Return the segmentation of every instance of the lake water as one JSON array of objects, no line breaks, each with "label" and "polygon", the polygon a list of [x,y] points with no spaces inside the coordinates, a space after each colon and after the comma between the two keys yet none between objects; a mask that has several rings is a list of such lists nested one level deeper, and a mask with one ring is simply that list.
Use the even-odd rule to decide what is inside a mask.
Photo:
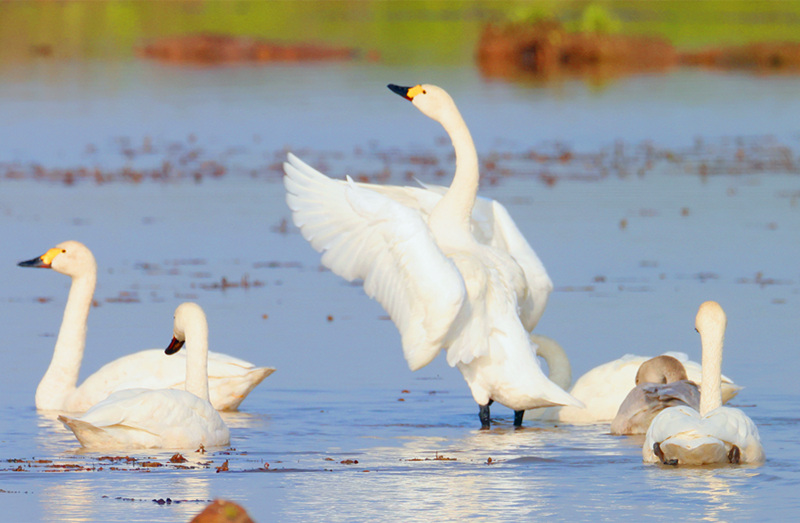
[{"label": "lake water", "polygon": [[[597,88],[575,81],[539,86],[487,81],[471,68],[406,68],[364,64],[304,67],[169,68],[146,62],[33,63],[6,67],[0,86],[0,113],[3,117],[0,169],[21,179],[0,178],[0,220],[4,236],[0,267],[2,326],[0,400],[0,495],[7,520],[185,521],[220,496],[240,502],[257,521],[619,520],[784,520],[797,517],[800,464],[797,363],[800,292],[799,78],[679,71],[666,75],[628,77]],[[676,349],[701,358],[693,317],[701,301],[717,299],[729,314],[723,371],[745,388],[734,401],[758,424],[768,459],[762,467],[667,469],[641,464],[641,440],[609,436],[608,425],[574,426],[526,421],[524,430],[512,430],[512,411],[496,405],[492,431],[479,432],[478,409],[459,373],[440,358],[415,374],[407,370],[396,328],[362,290],[319,268],[319,257],[290,224],[278,165],[289,148],[336,176],[385,174],[391,183],[406,183],[406,170],[429,182],[448,183],[453,164],[441,129],[384,87],[388,82],[410,85],[423,81],[443,85],[459,104],[483,158],[495,158],[498,166],[480,192],[504,203],[547,267],[556,287],[537,331],[557,339],[568,351],[575,376],[626,353],[653,354]],[[189,461],[178,466],[165,452],[82,453],[71,432],[32,406],[35,388],[48,363],[69,286],[67,276],[15,267],[67,238],[82,241],[93,250],[100,266],[96,306],[91,312],[82,379],[108,361],[135,350],[168,345],[175,306],[186,299],[199,302],[208,315],[212,349],[277,368],[227,420],[232,430],[230,451],[184,454]],[[37,179],[36,171],[58,178],[82,166],[108,174],[107,184],[90,177],[71,184]],[[121,173],[162,169],[166,160],[172,167],[168,181],[131,182]],[[435,166],[415,164],[415,155],[436,158]],[[222,280],[250,285],[220,289]]]}]

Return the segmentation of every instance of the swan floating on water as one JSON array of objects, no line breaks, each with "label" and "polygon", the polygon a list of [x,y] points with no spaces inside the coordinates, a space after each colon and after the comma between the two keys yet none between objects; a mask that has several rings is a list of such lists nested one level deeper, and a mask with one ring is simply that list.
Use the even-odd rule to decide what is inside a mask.
[{"label": "swan floating on water", "polygon": [[729,463],[743,463],[752,464],[764,462],[765,456],[756,425],[750,418],[739,409],[722,406],[721,377],[722,354],[727,318],[722,308],[717,302],[709,301],[701,304],[696,317],[696,330],[700,333],[702,346],[702,380],[699,411],[687,406],[672,407],[664,410],[655,417],[647,431],[642,451],[644,462],[671,465],[699,465]]},{"label": "swan floating on water", "polygon": [[225,446],[230,441],[229,429],[209,401],[207,364],[208,348],[208,329],[205,315],[201,307],[195,303],[187,302],[178,306],[175,312],[173,338],[165,352],[169,355],[177,352],[186,343],[186,390],[164,389],[129,389],[116,392],[94,406],[81,416],[76,418],[61,415],[57,418],[73,432],[83,447],[95,449],[130,449],[141,448],[196,449],[201,445],[207,448]]},{"label": "swan floating on water", "polygon": [[392,91],[411,101],[422,113],[442,124],[452,141],[456,157],[456,172],[449,188],[389,187],[330,179],[290,153],[284,166],[287,200],[294,222],[315,249],[323,252],[322,263],[347,281],[362,279],[367,295],[378,300],[390,316],[401,334],[404,355],[412,372],[428,364],[444,349],[448,364],[459,368],[479,406],[482,428],[490,428],[490,405],[494,400],[515,410],[515,426],[521,425],[524,409],[553,405],[583,405],[543,375],[528,333],[537,324],[553,286],[543,266],[500,203],[480,199],[476,205],[479,174],[477,153],[468,129],[451,97],[442,88],[425,84],[409,88],[390,85]]},{"label": "swan floating on water", "polygon": [[645,434],[650,424],[657,414],[666,408],[685,404],[695,409],[699,408],[700,395],[698,387],[694,382],[688,380],[685,368],[676,358],[666,355],[661,355],[646,361],[640,366],[635,379],[636,386],[629,393],[620,406],[610,428],[611,434],[624,435]]},{"label": "swan floating on water", "polygon": [[[88,317],[96,284],[97,268],[94,256],[86,246],[76,241],[65,241],[47,251],[44,255],[18,264],[23,267],[49,268],[73,278],[51,363],[36,390],[35,403],[37,409],[73,412],[83,412],[116,391],[135,387],[180,389],[184,388],[186,363],[184,354],[168,358],[158,349],[145,350],[124,356],[105,365],[77,386],[80,367],[85,347]],[[218,410],[235,410],[254,387],[276,369],[269,367],[257,367],[246,361],[223,354],[209,352],[209,386],[211,402]]]},{"label": "swan floating on water", "polygon": [[[596,423],[611,422],[616,416],[625,398],[636,385],[635,377],[641,365],[652,357],[627,354],[620,358],[595,367],[580,377],[569,390],[569,383],[557,382],[573,396],[585,404],[585,409],[568,406],[532,410],[525,413],[525,418],[566,423]],[[569,365],[569,361],[560,345],[552,339],[545,351],[540,349],[539,353],[548,363],[551,375],[554,370]],[[689,360],[687,354],[680,352],[667,352],[663,355],[674,357],[684,366],[689,380],[701,385],[701,366],[697,362]],[[723,402],[727,402],[742,389],[724,374],[722,380]],[[561,354],[555,362],[549,361],[555,354]]]}]

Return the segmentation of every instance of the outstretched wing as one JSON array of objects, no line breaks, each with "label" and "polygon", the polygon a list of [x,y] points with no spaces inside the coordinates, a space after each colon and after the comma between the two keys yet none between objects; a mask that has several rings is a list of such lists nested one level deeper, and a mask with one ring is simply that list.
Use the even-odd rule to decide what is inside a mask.
[{"label": "outstretched wing", "polygon": [[490,245],[508,252],[523,269],[528,286],[527,298],[521,305],[520,316],[524,326],[529,331],[533,330],[544,312],[549,296],[553,289],[553,284],[542,262],[528,243],[503,205],[496,201],[479,198],[476,204],[476,208],[482,208],[491,202],[491,215],[493,219],[493,232]]},{"label": "outstretched wing", "polygon": [[404,354],[410,368],[415,371],[431,362],[442,348],[446,337],[466,298],[465,284],[453,262],[441,252],[420,213],[370,189],[353,183],[331,179],[309,166],[290,153],[284,166],[287,203],[293,214],[294,223],[300,228],[303,235],[317,251],[323,252],[322,263],[338,275],[348,280],[363,279],[366,294],[381,303],[401,333]]}]

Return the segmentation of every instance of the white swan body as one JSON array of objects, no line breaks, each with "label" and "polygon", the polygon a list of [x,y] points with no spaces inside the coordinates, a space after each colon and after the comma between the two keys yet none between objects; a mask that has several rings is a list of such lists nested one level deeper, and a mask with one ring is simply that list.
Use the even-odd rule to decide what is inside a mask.
[{"label": "white swan body", "polygon": [[[422,85],[411,88],[389,87],[406,97],[423,113],[441,123],[450,136],[456,151],[456,175],[443,196],[434,189],[390,188],[332,180],[290,154],[284,166],[287,200],[295,223],[314,248],[323,252],[322,263],[347,280],[363,279],[366,293],[381,303],[401,333],[404,355],[412,371],[428,364],[445,348],[449,365],[459,367],[481,409],[483,426],[488,425],[488,404],[495,400],[517,411],[551,404],[581,404],[544,376],[528,336],[528,327],[536,324],[552,285],[540,262],[500,205],[492,202],[493,234],[489,245],[482,243],[472,231],[473,211],[478,185],[478,157],[468,130],[450,96],[439,87]],[[530,281],[547,291],[537,307]],[[524,267],[516,260],[515,252],[526,252],[529,264]]]},{"label": "white swan body", "polygon": [[699,408],[700,393],[696,384],[688,380],[685,368],[677,359],[667,355],[661,355],[646,361],[640,367],[636,376],[636,385],[625,398],[611,424],[610,430],[611,434],[624,435],[645,434],[650,424],[657,414],[668,407],[686,405],[696,409]]},{"label": "white swan body", "polygon": [[[627,354],[620,358],[595,367],[580,377],[569,391],[576,398],[585,404],[586,408],[582,409],[566,406],[535,410],[525,414],[525,418],[572,423],[593,423],[612,422],[622,403],[630,391],[636,386],[635,377],[640,366],[652,357]],[[689,380],[701,384],[701,366],[696,362],[690,361],[685,353],[677,352],[667,352],[663,354],[674,357],[684,365]],[[723,376],[722,390],[725,403],[742,389],[733,383],[730,378]]]},{"label": "white swan body", "polygon": [[703,376],[699,411],[687,406],[671,407],[659,413],[652,422],[646,434],[642,452],[644,462],[674,465],[703,465],[725,463],[739,463],[756,464],[764,461],[765,456],[757,428],[750,418],[738,409],[722,406],[721,377],[722,352],[726,322],[725,313],[718,303],[709,301],[700,306],[696,320],[696,327],[701,336]]},{"label": "white swan body", "polygon": [[[186,362],[183,354],[170,358],[163,355],[163,350],[151,349],[124,356],[105,365],[77,386],[79,372],[85,346],[88,317],[96,284],[97,266],[91,251],[80,242],[66,241],[49,250],[42,256],[20,263],[19,266],[51,268],[73,279],[50,366],[38,386],[35,399],[36,409],[83,412],[116,391],[131,388],[171,388],[180,389],[184,387]],[[220,353],[209,353],[210,402],[219,410],[235,410],[254,387],[276,369],[268,367],[256,367],[249,362]]]},{"label": "white swan body", "polygon": [[207,369],[207,322],[202,310],[197,304],[186,302],[176,308],[173,340],[167,350],[168,354],[178,350],[187,341],[186,374],[186,390],[164,389],[129,389],[116,392],[90,409],[83,415],[77,418],[61,415],[58,419],[73,432],[83,447],[94,449],[131,449],[140,448],[195,449],[202,445],[208,448],[228,445],[230,437],[229,429],[209,401]]}]

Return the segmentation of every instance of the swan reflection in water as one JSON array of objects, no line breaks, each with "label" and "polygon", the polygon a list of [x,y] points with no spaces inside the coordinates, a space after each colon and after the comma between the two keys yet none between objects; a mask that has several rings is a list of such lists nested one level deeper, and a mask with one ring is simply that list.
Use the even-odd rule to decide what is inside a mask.
[{"label": "swan reflection in water", "polygon": [[[652,493],[654,497],[663,500],[671,500],[675,503],[687,504],[696,508],[695,520],[723,521],[730,519],[732,513],[738,518],[745,519],[758,518],[758,513],[746,512],[755,507],[750,484],[761,474],[755,466],[739,465],[727,467],[702,467],[676,468],[659,466],[647,468],[644,479],[644,489]],[[669,506],[663,506],[664,510],[668,510]]]},{"label": "swan reflection in water", "polygon": [[[292,489],[286,492],[285,505],[302,505],[309,519],[324,518],[332,506],[338,505],[345,494],[336,485],[346,480],[349,514],[357,513],[362,520],[383,519],[388,512],[397,521],[456,520],[486,513],[488,507],[502,520],[529,520],[531,514],[558,514],[564,499],[555,477],[585,477],[587,466],[598,470],[609,482],[618,481],[618,467],[606,473],[607,463],[635,460],[640,449],[622,439],[608,436],[607,427],[591,426],[562,428],[545,424],[520,430],[508,425],[497,424],[491,431],[473,431],[461,437],[408,436],[391,440],[399,445],[368,448],[358,455],[359,463],[345,470],[332,464],[328,473],[298,474]],[[579,446],[583,447],[579,453],[572,451]]]}]

